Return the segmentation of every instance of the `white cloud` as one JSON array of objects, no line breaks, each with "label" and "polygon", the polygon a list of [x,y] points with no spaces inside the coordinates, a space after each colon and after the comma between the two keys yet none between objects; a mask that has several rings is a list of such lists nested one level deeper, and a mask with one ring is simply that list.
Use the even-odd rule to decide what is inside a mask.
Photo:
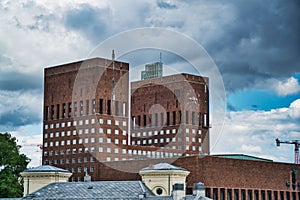
[{"label": "white cloud", "polygon": [[[288,108],[280,108],[269,111],[253,111],[247,110],[227,113],[227,116],[221,137],[216,146],[211,150],[213,154],[224,153],[238,153],[251,154],[266,158],[270,158],[276,161],[283,162],[294,162],[294,145],[283,145],[279,147],[276,147],[275,140],[277,138],[289,140],[294,139],[298,139],[300,127],[299,120],[296,118],[300,116],[300,98],[291,103]],[[214,141],[210,142],[214,144]]]},{"label": "white cloud", "polygon": [[[22,153],[24,154],[31,159],[31,161],[28,166],[29,167],[34,167],[38,166],[42,164],[42,150],[36,145],[42,144],[42,134],[31,135],[27,135],[20,129],[17,130],[11,133],[11,135],[17,139],[17,144],[21,146],[20,153]],[[29,127],[32,128],[32,127],[33,126]]]},{"label": "white cloud", "polygon": [[291,77],[285,81],[280,81],[275,85],[275,89],[278,94],[278,95],[283,96],[291,95],[292,94],[296,94],[300,92],[300,85],[297,79],[293,77]]},{"label": "white cloud", "polygon": [[300,99],[297,100],[291,103],[290,107],[289,108],[290,116],[293,118],[300,118]]},{"label": "white cloud", "polygon": [[252,153],[261,152],[261,150],[262,150],[260,146],[253,145],[249,145],[243,144],[241,147],[241,149],[242,151]]}]

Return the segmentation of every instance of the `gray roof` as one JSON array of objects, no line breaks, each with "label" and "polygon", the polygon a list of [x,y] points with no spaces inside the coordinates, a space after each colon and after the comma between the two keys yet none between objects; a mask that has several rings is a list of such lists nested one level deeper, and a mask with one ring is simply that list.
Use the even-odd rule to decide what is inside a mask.
[{"label": "gray roof", "polygon": [[187,171],[186,169],[175,166],[168,163],[158,163],[158,164],[148,167],[141,169],[141,171],[154,170],[176,170]]},{"label": "gray roof", "polygon": [[53,166],[47,165],[43,165],[33,168],[25,170],[24,172],[57,172],[70,173],[72,173],[67,170]]},{"label": "gray roof", "polygon": [[50,183],[50,184],[23,198],[24,199],[121,199],[126,200],[133,199],[131,200],[139,199],[139,196],[153,196],[153,193],[140,181],[96,181],[94,182],[60,182]]}]

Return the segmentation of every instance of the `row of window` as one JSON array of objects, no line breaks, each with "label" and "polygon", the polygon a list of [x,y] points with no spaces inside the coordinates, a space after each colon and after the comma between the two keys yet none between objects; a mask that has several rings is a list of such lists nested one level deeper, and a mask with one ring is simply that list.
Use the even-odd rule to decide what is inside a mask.
[{"label": "row of window", "polygon": [[[88,128],[86,129],[81,129],[70,131],[70,130],[65,133],[65,131],[53,133],[45,133],[44,136],[45,139],[50,138],[52,138],[57,137],[55,138],[69,136],[73,135],[73,136],[85,134],[90,134],[88,133],[94,134],[95,132],[95,128],[88,129]],[[106,131],[106,132],[104,131],[105,129],[101,128],[99,128],[98,131],[99,134],[112,134],[112,129],[106,129]],[[115,135],[119,135],[120,134],[120,130],[116,129],[113,131]],[[128,131],[125,130],[121,131],[123,136],[126,136],[127,132]]]},{"label": "row of window", "polygon": [[[263,190],[241,189],[235,189],[227,188],[229,189],[222,188],[220,189],[216,188],[210,189],[212,188],[206,188],[206,196],[215,200],[219,199],[220,200],[240,200],[238,199],[245,200],[296,200],[300,200],[300,192],[280,191]],[[226,194],[227,198],[224,198]]]},{"label": "row of window", "polygon": [[[170,138],[166,138],[154,139],[142,140],[132,141],[131,144],[134,145],[142,145],[140,144],[147,145],[157,144],[159,143],[161,144],[166,142],[167,143],[172,142],[170,141],[175,142],[176,142],[176,138],[175,137],[171,139]],[[189,137],[186,137],[185,143],[186,142],[196,142],[196,138],[191,138],[191,141]],[[182,138],[180,137],[178,137],[177,140],[178,142],[182,142]],[[201,144],[203,139],[199,138],[198,139],[199,144]],[[153,143],[152,142],[153,140]]]},{"label": "row of window", "polygon": [[[152,131],[144,132],[140,133],[142,132],[132,132],[131,135],[133,137],[151,137],[152,135],[156,135],[160,134],[161,135],[168,134],[173,133],[171,134],[176,134],[176,129],[172,129],[172,130],[167,129],[167,130],[154,131],[153,133]],[[189,134],[190,133],[190,129],[186,128],[185,131],[186,134]],[[196,134],[196,130],[194,129],[191,130],[192,134]],[[198,134],[200,135],[202,134],[202,130],[198,130]],[[182,131],[182,130],[180,127],[178,130],[178,133],[181,133]]]},{"label": "row of window", "polygon": [[[181,124],[182,120],[182,113],[180,109],[179,111],[167,112],[166,111],[166,115],[164,112],[160,113],[155,113],[154,116],[151,114],[148,115],[144,114],[145,115],[132,116],[132,127],[134,128],[147,127],[155,127],[167,125],[166,126]],[[207,115],[206,113],[203,114],[200,112],[197,113],[193,111],[192,112],[186,111],[185,114],[185,124],[189,124],[194,125],[207,127],[208,126],[208,122]]]},{"label": "row of window", "polygon": [[[105,153],[124,154],[122,155],[128,154],[129,156],[133,155],[144,156],[151,158],[164,158],[180,156],[182,155],[178,153],[166,152],[153,151],[139,150],[125,149],[106,147],[98,147],[99,154],[100,153]],[[44,157],[46,157],[56,155],[56,156],[61,155],[68,154],[66,155],[75,154],[87,153],[91,152],[91,153],[95,152],[95,147],[85,147],[84,149],[82,148],[78,148],[78,152],[76,148],[71,149],[63,150],[57,150],[53,151],[53,150],[49,151],[48,155],[48,151],[44,151]],[[197,147],[195,146],[186,146],[186,150],[191,150],[196,151]],[[176,150],[177,149],[182,150],[182,146],[172,146],[172,149]],[[202,151],[202,147],[200,146],[199,145],[198,150],[198,151]],[[76,163],[75,157],[74,159],[73,157],[72,162],[72,163]],[[92,156],[91,159],[95,159]],[[69,164],[68,160],[66,163]]]},{"label": "row of window", "polygon": [[98,113],[101,114],[113,115],[117,116],[121,116],[125,117],[127,114],[127,102],[122,102],[109,100],[99,99],[97,102],[96,99],[90,99],[92,100],[87,99],[86,101],[73,102],[73,106],[71,102],[53,105],[49,106],[45,106],[45,114],[44,118],[47,122],[49,120],[69,118],[73,116],[75,117],[80,116],[94,114]]},{"label": "row of window", "polygon": [[[83,125],[95,124],[95,119],[88,119],[84,120],[79,120],[77,124],[77,121],[73,121],[73,126],[71,122],[67,122],[67,124],[65,122],[55,124],[55,128],[65,128],[66,126],[67,125],[67,127],[71,127],[72,126],[76,127],[77,125],[81,126]],[[99,120],[99,124],[103,124],[112,125],[112,120],[109,119],[105,121],[104,119],[100,118]],[[47,124],[46,123],[44,127],[46,131],[49,127],[50,129],[54,129],[54,124],[50,124],[50,126]],[[113,124],[119,126],[120,124],[121,123],[117,120],[115,120]],[[127,122],[126,121],[122,121],[122,126],[126,127],[127,126]],[[84,121],[84,124],[83,123]]]},{"label": "row of window", "polygon": [[[43,147],[47,148],[49,143],[49,147],[57,146],[55,147],[69,145],[84,144],[95,143],[97,138],[91,137],[93,138],[82,138],[70,140],[62,140],[56,141],[44,142],[44,146]],[[113,143],[117,145],[121,143],[121,141],[123,145],[127,145],[127,141],[126,139],[120,140],[116,138],[116,139],[107,138],[99,137],[98,140],[99,143],[105,143],[109,144]]]}]

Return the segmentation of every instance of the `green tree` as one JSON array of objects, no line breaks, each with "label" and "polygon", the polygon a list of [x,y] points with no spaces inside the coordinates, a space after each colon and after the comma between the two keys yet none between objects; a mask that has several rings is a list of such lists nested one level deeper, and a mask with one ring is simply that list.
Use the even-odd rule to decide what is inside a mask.
[{"label": "green tree", "polygon": [[18,178],[20,177],[20,173],[26,169],[28,164],[30,160],[26,155],[20,154],[19,150],[22,146],[17,145],[15,136],[14,138],[8,133],[0,133],[0,198],[9,198],[22,197],[23,190],[23,186],[19,183]]}]

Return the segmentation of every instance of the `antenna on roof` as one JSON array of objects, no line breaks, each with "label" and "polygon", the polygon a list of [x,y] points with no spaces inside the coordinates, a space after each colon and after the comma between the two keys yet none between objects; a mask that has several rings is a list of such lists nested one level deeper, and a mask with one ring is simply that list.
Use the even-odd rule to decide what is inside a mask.
[{"label": "antenna on roof", "polygon": [[115,53],[113,49],[112,51],[112,59],[114,62],[115,58]]}]

